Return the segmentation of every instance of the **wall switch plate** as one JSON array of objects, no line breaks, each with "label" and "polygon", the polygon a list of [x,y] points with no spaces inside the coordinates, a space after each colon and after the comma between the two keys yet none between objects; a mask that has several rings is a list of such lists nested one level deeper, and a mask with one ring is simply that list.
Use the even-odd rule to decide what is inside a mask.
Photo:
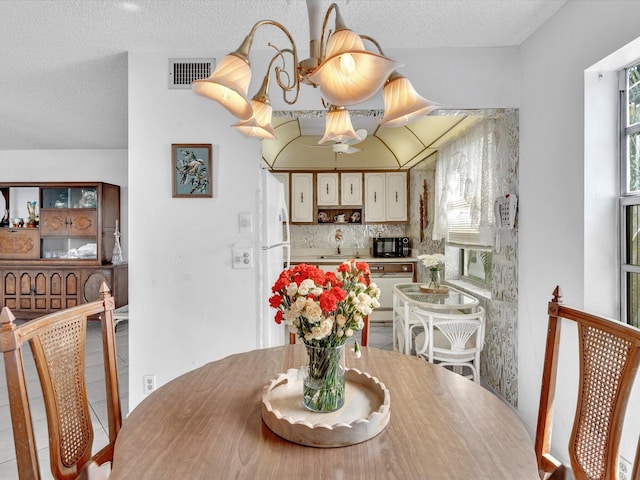
[{"label": "wall switch plate", "polygon": [[153,392],[156,388],[156,379],[155,375],[144,375],[143,378],[143,392],[146,396],[147,395]]},{"label": "wall switch plate", "polygon": [[252,213],[239,213],[239,233],[253,233],[253,217]]},{"label": "wall switch plate", "polygon": [[235,269],[246,269],[253,268],[253,248],[236,248],[232,250],[232,267]]}]

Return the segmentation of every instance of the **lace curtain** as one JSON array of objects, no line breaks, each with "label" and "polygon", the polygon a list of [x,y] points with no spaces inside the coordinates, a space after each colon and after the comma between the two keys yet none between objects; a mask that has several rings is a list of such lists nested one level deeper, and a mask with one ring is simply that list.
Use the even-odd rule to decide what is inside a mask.
[{"label": "lace curtain", "polygon": [[451,141],[439,150],[436,168],[435,191],[438,192],[435,201],[435,213],[433,233],[433,240],[445,239],[449,243],[465,245],[477,245],[490,246],[493,242],[493,214],[494,202],[497,190],[498,156],[496,124],[495,119],[485,119],[469,129],[461,138]]}]

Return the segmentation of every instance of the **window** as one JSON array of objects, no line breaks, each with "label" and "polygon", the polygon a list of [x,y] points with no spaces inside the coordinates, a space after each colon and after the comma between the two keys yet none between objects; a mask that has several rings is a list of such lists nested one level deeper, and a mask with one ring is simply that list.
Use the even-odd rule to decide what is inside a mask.
[{"label": "window", "polygon": [[640,328],[640,146],[640,62],[623,71],[625,81],[620,97],[621,140],[620,144],[621,162],[621,178],[622,194],[620,200],[621,217],[620,222],[622,230],[621,239],[621,254],[622,261],[621,270],[621,295],[622,317],[630,324]]},{"label": "window", "polygon": [[487,250],[462,248],[460,251],[461,276],[467,280],[484,286],[491,285],[492,275],[492,250]]},{"label": "window", "polygon": [[496,137],[496,122],[492,119],[485,119],[469,129],[463,136],[448,143],[440,148],[436,168],[436,182],[435,189],[438,193],[435,203],[435,213],[433,235],[434,239],[444,238],[447,243],[460,246],[491,246],[493,242],[493,212],[497,179],[494,172],[498,170],[499,159]]}]

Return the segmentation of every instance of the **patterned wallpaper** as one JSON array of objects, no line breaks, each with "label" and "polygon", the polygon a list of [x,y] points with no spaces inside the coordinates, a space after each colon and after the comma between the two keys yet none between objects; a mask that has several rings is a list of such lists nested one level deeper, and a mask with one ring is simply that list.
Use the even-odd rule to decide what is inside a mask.
[{"label": "patterned wallpaper", "polygon": [[[518,390],[517,385],[517,354],[518,266],[518,228],[495,230],[495,245],[493,251],[492,282],[491,298],[477,294],[472,290],[467,291],[478,298],[486,313],[485,343],[481,358],[481,378],[488,386],[513,406],[517,407]],[[519,129],[517,111],[511,110],[492,113],[487,118],[495,119],[497,144],[499,161],[494,173],[499,179],[500,191],[496,192],[496,196],[511,193],[518,194]],[[428,190],[427,211],[428,215],[422,242],[415,242],[416,253],[445,253],[444,241],[432,239],[434,202],[432,193],[435,182],[435,161],[430,163],[426,162],[411,170],[411,219],[419,219],[420,205],[420,196],[423,195],[425,182]],[[447,270],[444,275],[446,280],[457,280],[459,256],[447,250]],[[420,223],[413,220],[408,229],[408,235],[415,239],[420,237]],[[426,268],[418,266],[418,281],[426,281]],[[456,284],[456,288],[466,289]]]}]

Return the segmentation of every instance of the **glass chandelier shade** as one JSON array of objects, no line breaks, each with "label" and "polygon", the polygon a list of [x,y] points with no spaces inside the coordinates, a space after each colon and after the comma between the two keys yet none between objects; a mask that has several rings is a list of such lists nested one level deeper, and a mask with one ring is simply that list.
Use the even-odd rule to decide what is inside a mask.
[{"label": "glass chandelier shade", "polygon": [[383,90],[384,108],[384,115],[379,124],[385,127],[398,127],[403,126],[413,121],[422,116],[426,115],[440,106],[424,98],[418,94],[409,80],[395,71],[390,77]]},{"label": "glass chandelier shade", "polygon": [[323,96],[327,102],[336,105],[351,105],[360,103],[372,97],[384,84],[391,72],[397,68],[400,64],[383,56],[366,51],[362,40],[359,35],[347,29],[342,29],[332,34],[327,43],[326,58],[309,77],[312,82],[318,85]]},{"label": "glass chandelier shade", "polygon": [[275,131],[271,125],[272,113],[272,106],[268,103],[254,99],[250,102],[253,109],[253,115],[247,120],[243,120],[233,125],[232,126],[238,129],[247,137],[256,137],[266,139],[276,139]]},{"label": "glass chandelier shade", "polygon": [[349,112],[346,108],[341,107],[332,106],[327,114],[326,119],[324,136],[319,140],[318,144],[323,144],[329,141],[337,142],[339,143],[349,139],[361,140],[361,138],[353,128]]},{"label": "glass chandelier shade", "polygon": [[211,75],[205,79],[196,80],[192,82],[192,89],[194,93],[216,101],[219,103],[235,116],[240,119],[245,120],[250,118],[252,114],[252,107],[250,102],[247,97],[248,89],[251,78],[251,70],[247,61],[239,56],[232,54],[225,56]]},{"label": "glass chandelier shade", "polygon": [[232,126],[242,131],[245,136],[250,137],[256,137],[266,139],[276,139],[275,131],[271,125],[272,115],[272,107],[268,96],[269,72],[264,78],[260,89],[252,99],[250,103],[253,111],[252,115],[249,119],[240,121]]}]

